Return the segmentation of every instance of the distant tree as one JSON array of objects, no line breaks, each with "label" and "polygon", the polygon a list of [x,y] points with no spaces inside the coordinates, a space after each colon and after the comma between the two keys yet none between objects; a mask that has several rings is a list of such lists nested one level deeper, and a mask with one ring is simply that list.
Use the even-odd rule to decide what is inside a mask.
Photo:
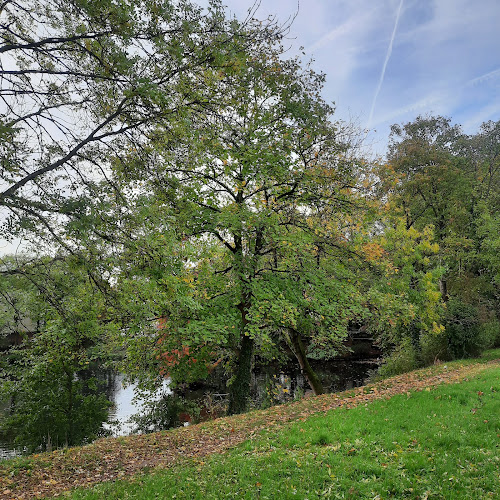
[{"label": "distant tree", "polygon": [[[446,346],[439,352],[442,346],[444,315],[443,303],[438,283],[444,271],[435,259],[439,249],[432,226],[428,226],[419,231],[413,227],[406,229],[405,218],[390,215],[384,220],[385,226],[382,234],[372,240],[369,245],[376,245],[378,249],[377,260],[372,262],[374,269],[366,294],[371,312],[368,323],[377,343],[388,358],[395,349],[400,357],[402,345],[411,359],[411,365],[404,367],[407,371],[446,355]],[[394,367],[395,371],[404,370]]]},{"label": "distant tree", "polygon": [[[449,120],[442,117],[420,118],[402,127],[393,126],[388,158],[390,167],[398,180],[394,192],[397,198],[396,206],[400,206],[405,215],[407,228],[413,227],[420,229],[432,223],[441,251],[440,256],[443,265],[451,265],[450,252],[459,251],[459,248],[467,248],[470,242],[470,195],[471,184],[454,151],[454,146],[462,134],[459,127],[451,125]],[[441,292],[444,300],[448,300],[448,285],[447,276],[443,275],[441,282]]]},{"label": "distant tree", "polygon": [[[394,210],[399,211],[406,221],[406,228],[421,231],[432,225],[439,251],[434,258],[430,257],[431,262],[441,268],[440,289],[443,302],[453,299],[450,310],[461,311],[474,311],[481,316],[483,324],[498,324],[498,287],[496,259],[498,239],[496,235],[499,183],[498,152],[498,125],[491,122],[483,125],[479,133],[471,136],[465,135],[459,126],[452,126],[450,120],[442,117],[419,117],[415,121],[402,126],[393,126],[387,164],[380,171],[382,184]],[[455,322],[449,310],[442,320],[450,335],[457,330],[454,326]],[[460,351],[451,336],[448,341],[450,356]],[[484,346],[489,343],[477,337],[477,343]],[[472,321],[480,322],[479,317]]]}]

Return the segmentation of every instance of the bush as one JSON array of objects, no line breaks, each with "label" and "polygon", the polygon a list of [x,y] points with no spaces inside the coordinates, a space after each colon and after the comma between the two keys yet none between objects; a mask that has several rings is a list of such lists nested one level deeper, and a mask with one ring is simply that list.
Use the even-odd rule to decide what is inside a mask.
[{"label": "bush", "polygon": [[140,433],[146,433],[155,432],[181,426],[186,421],[195,420],[199,417],[200,409],[196,402],[187,400],[179,396],[171,395],[165,395],[156,401],[148,401],[144,406],[142,412],[135,415],[130,419],[135,426],[133,432]]},{"label": "bush", "polygon": [[7,403],[7,408],[0,422],[0,433],[10,441],[13,446],[30,452],[49,450],[63,446],[72,446],[90,442],[105,433],[102,425],[108,418],[110,403],[104,394],[97,394],[93,380],[82,380],[76,371],[63,372],[56,366],[47,366],[44,371],[35,369],[26,372],[20,380],[3,382],[0,392],[0,399]]},{"label": "bush", "polygon": [[496,347],[500,347],[500,321],[495,318],[481,325],[481,337],[486,349]]},{"label": "bush", "polygon": [[384,362],[379,369],[379,374],[384,377],[387,376],[391,376],[407,372],[415,369],[419,367],[418,357],[414,347],[412,344],[411,339],[407,338],[402,341],[400,345],[396,347],[389,357],[384,360]]},{"label": "bush", "polygon": [[435,363],[438,361],[444,361],[451,360],[451,356],[448,347],[448,339],[445,330],[438,333],[430,332],[423,335],[421,339],[421,361],[424,366],[427,366]]},{"label": "bush", "polygon": [[473,306],[452,298],[447,304],[447,309],[445,326],[448,343],[448,349],[452,358],[461,358],[477,356],[487,347],[487,343],[484,334],[481,333],[478,310]]},{"label": "bush", "polygon": [[274,375],[267,379],[266,387],[264,397],[260,407],[264,409],[272,406],[281,404],[292,401],[295,397],[291,388],[291,379],[282,373],[279,375]]}]

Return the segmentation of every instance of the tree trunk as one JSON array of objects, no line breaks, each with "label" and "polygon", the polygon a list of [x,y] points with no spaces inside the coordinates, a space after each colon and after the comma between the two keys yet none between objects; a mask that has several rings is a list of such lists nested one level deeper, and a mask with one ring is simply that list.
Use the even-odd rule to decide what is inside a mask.
[{"label": "tree trunk", "polygon": [[315,395],[323,394],[324,390],[321,381],[317,375],[312,368],[307,358],[305,348],[300,335],[298,332],[293,332],[290,336],[292,343],[294,352],[302,371]]},{"label": "tree trunk", "polygon": [[74,374],[68,370],[65,369],[66,374],[67,378],[66,382],[67,388],[68,405],[66,410],[67,412],[68,426],[68,430],[66,436],[66,440],[65,447],[67,447],[74,444],[74,424],[73,405],[74,401],[73,388],[73,380]]},{"label": "tree trunk", "polygon": [[235,377],[229,389],[229,400],[228,415],[242,413],[247,410],[250,396],[251,369],[254,346],[254,340],[247,335],[242,334],[241,347],[239,354]]},{"label": "tree trunk", "polygon": [[448,298],[447,284],[447,280],[444,278],[443,278],[439,280],[439,286],[443,302],[447,303],[449,296]]}]

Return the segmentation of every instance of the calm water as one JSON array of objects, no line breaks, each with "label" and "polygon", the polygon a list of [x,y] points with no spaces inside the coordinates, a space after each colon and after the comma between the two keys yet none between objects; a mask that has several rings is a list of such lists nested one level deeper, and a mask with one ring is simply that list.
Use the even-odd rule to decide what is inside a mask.
[{"label": "calm water", "polygon": [[[133,431],[133,424],[129,422],[131,416],[141,411],[145,401],[134,397],[135,384],[125,385],[125,375],[104,371],[98,377],[103,382],[102,389],[113,404],[108,421],[102,426],[114,436],[127,435]],[[315,370],[322,381],[327,392],[336,392],[363,385],[371,373],[378,365],[376,359],[366,360],[340,360],[318,363],[312,363]],[[264,401],[268,395],[270,387],[278,387],[287,389],[286,394],[291,396],[305,394],[310,390],[306,380],[298,368],[293,366],[277,372],[270,367],[254,374],[252,378],[252,397],[258,402]],[[213,384],[210,388],[202,387],[192,391],[188,391],[183,394],[186,398],[193,399],[199,398],[208,392],[221,396],[227,391],[222,380]],[[0,460],[14,457],[17,453],[10,448],[8,444],[0,442]],[[152,396],[155,400],[172,393],[167,379],[160,390]]]},{"label": "calm water", "polygon": [[[141,411],[145,400],[135,397],[135,390],[136,384],[125,384],[125,375],[119,374],[115,376],[114,387],[110,400],[114,403],[109,415],[109,423],[104,423],[104,428],[112,433],[110,435],[117,436],[129,435],[133,430],[133,424],[128,420],[135,414]],[[173,393],[169,386],[169,380],[165,380],[163,385],[149,400],[157,400],[165,395],[169,395]]]}]

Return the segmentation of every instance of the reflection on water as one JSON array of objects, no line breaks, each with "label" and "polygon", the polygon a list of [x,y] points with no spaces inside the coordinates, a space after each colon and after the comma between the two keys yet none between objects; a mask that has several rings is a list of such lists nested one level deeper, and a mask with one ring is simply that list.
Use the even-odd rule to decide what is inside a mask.
[{"label": "reflection on water", "polygon": [[[143,399],[134,397],[135,384],[125,384],[125,375],[109,370],[93,371],[92,375],[98,378],[101,390],[113,404],[109,413],[108,422],[103,424],[104,429],[114,436],[121,436],[131,434],[134,425],[129,422],[131,416],[141,411],[145,402]],[[327,392],[336,392],[363,385],[370,374],[378,365],[377,360],[337,360],[312,364]],[[307,394],[310,389],[305,378],[297,367],[293,366],[282,371],[270,366],[261,368],[252,378],[252,396],[259,403],[265,400],[270,380],[275,374],[278,381],[282,384],[286,384],[291,395]],[[224,377],[220,376],[210,387],[202,386],[195,390],[186,390],[178,391],[185,397],[189,399],[199,398],[208,393],[218,396],[223,396],[227,392]],[[8,443],[0,441],[0,460],[12,458],[20,453],[13,450]],[[148,397],[148,401],[160,399],[164,395],[174,393],[169,387],[169,380],[166,380],[161,388],[152,396]]]},{"label": "reflection on water", "polygon": [[[108,422],[103,423],[103,428],[112,436],[121,436],[130,434],[133,430],[133,426],[129,421],[130,417],[141,410],[145,401],[140,398],[135,398],[134,390],[137,384],[125,384],[126,379],[125,375],[108,370],[103,369],[99,371],[93,370],[91,375],[96,377],[99,381],[99,386],[100,392],[106,395],[112,404],[111,408],[108,415]],[[2,441],[0,438],[0,460],[14,458],[20,455],[22,451],[13,449],[12,444],[8,440]],[[163,396],[161,395],[173,393],[169,387],[169,380],[165,380],[162,387],[147,400],[155,400]],[[6,405],[0,408],[0,413],[6,410]]]},{"label": "reflection on water", "polygon": [[[6,459],[13,458],[19,454],[11,448],[7,442],[4,442],[0,437],[0,460],[4,460]],[[5,412],[7,408],[7,404],[0,404],[0,417]]]},{"label": "reflection on water", "polygon": [[[352,389],[366,384],[370,376],[379,367],[379,360],[374,358],[362,360],[340,359],[319,362],[311,360],[311,365],[323,384],[325,392],[332,393]],[[297,365],[293,365],[281,370],[272,367],[264,367],[252,376],[252,397],[259,403],[264,401],[270,385],[277,384],[288,389],[291,396],[308,395],[312,392],[307,380]]]},{"label": "reflection on water", "polygon": [[[113,403],[113,406],[109,414],[108,422],[104,424],[104,428],[111,433],[112,436],[122,436],[130,434],[133,430],[133,424],[129,421],[131,416],[141,411],[146,400],[134,397],[136,384],[125,384],[126,377],[122,374],[117,374],[114,378],[114,387],[110,398]],[[172,394],[172,390],[169,388],[170,380],[165,380],[162,387],[154,394],[147,401],[158,400],[164,395]]]}]

